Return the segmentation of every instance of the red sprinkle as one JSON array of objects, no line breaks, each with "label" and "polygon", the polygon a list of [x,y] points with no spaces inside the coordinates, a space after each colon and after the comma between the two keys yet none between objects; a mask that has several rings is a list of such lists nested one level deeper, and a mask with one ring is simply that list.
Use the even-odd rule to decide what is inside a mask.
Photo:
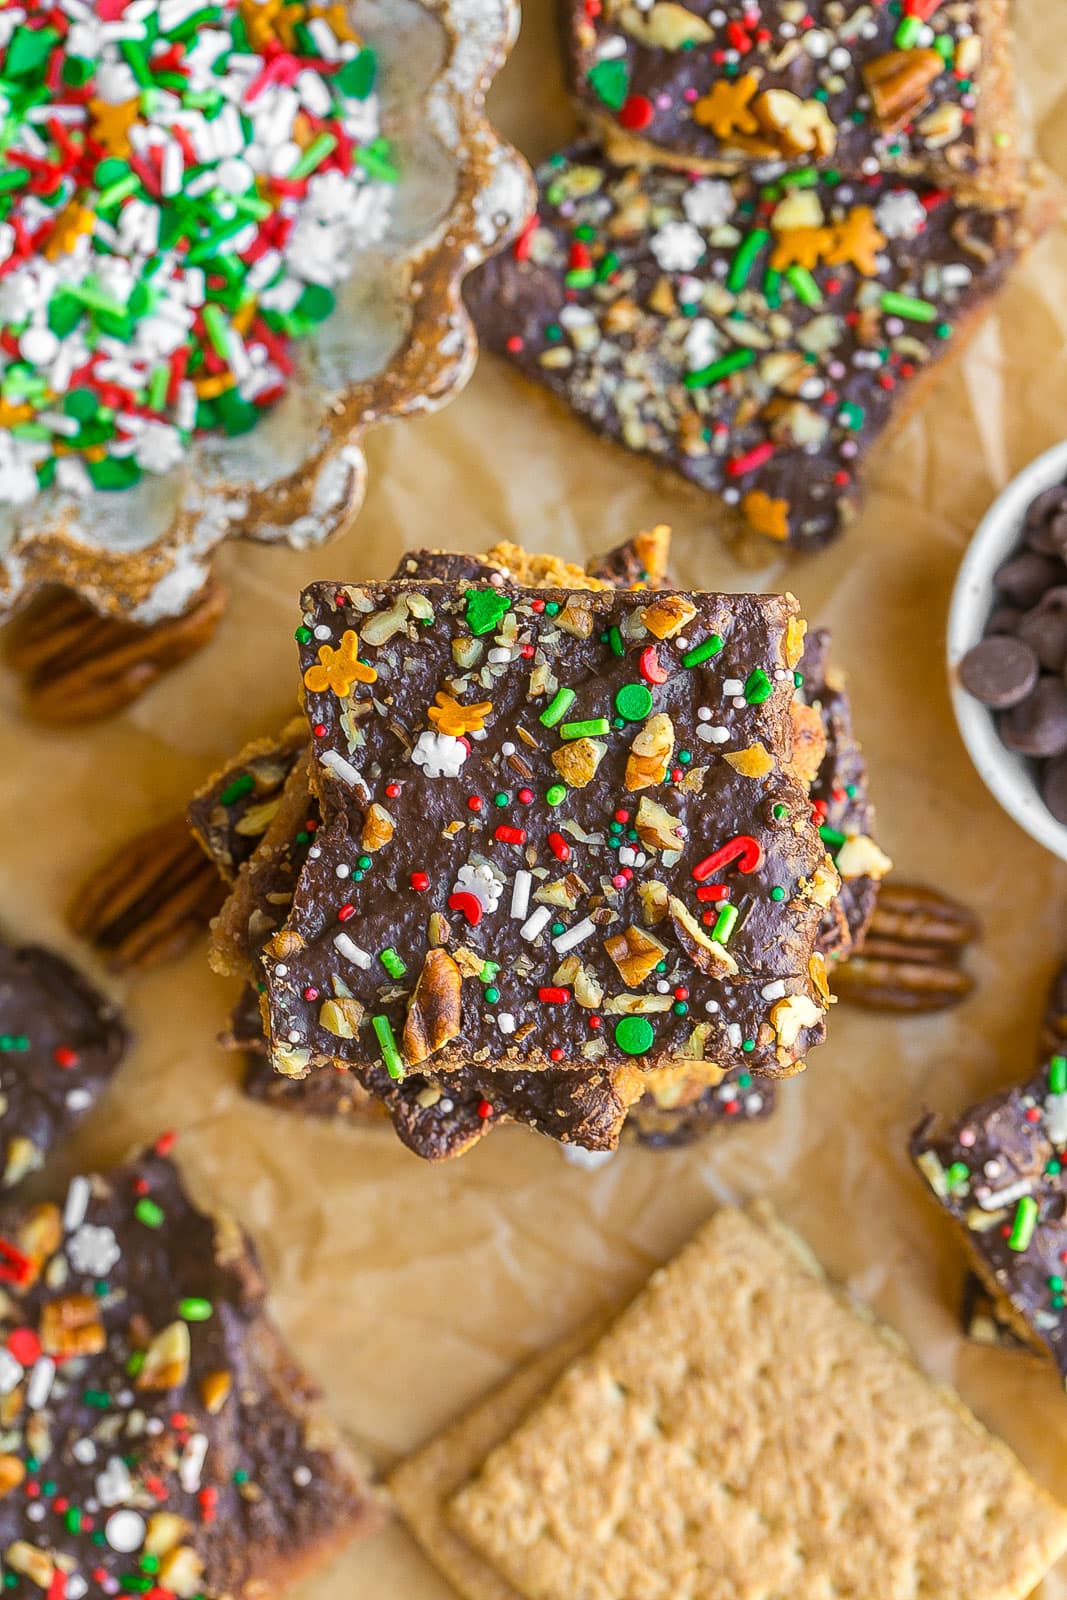
[{"label": "red sprinkle", "polygon": [[643,130],[651,124],[654,118],[654,106],[649,98],[641,94],[631,94],[625,101],[618,114],[620,125],[630,130]]},{"label": "red sprinkle", "polygon": [[70,1070],[78,1066],[80,1062],[80,1054],[71,1047],[61,1046],[54,1050],[53,1057],[57,1066],[64,1070]]},{"label": "red sprinkle", "polygon": [[571,853],[569,845],[558,832],[553,832],[548,835],[548,843],[555,857],[562,862],[566,862],[569,858]]},{"label": "red sprinkle", "polygon": [[533,791],[528,788],[521,788],[518,793],[518,799],[523,804],[531,804],[535,798]]},{"label": "red sprinkle", "polygon": [[498,841],[516,844],[523,844],[526,840],[526,830],[502,824],[496,828],[494,836]]},{"label": "red sprinkle", "polygon": [[429,887],[429,877],[425,872],[417,871],[410,874],[410,882],[412,889],[418,892],[425,892]]},{"label": "red sprinkle", "polygon": [[338,909],[338,921],[347,922],[355,913],[355,906],[351,903],[346,903]]},{"label": "red sprinkle", "polygon": [[399,783],[391,782],[385,786],[385,793],[388,798],[394,799],[398,797],[402,791]]},{"label": "red sprinkle", "polygon": [[551,1061],[558,1062],[564,1058],[564,1052],[562,1048],[558,1047],[553,1047],[549,1053]]},{"label": "red sprinkle", "polygon": [[656,647],[651,645],[643,650],[639,658],[639,669],[646,682],[653,684],[661,684],[667,681],[670,675],[668,671],[660,664]]},{"label": "red sprinkle", "polygon": [[601,1028],[603,1024],[603,1019],[598,1015],[594,1015],[589,1018],[589,1027],[595,1030]]},{"label": "red sprinkle", "polygon": [[467,804],[469,809],[473,812],[479,812],[482,808],[482,801],[479,796],[473,795],[468,798]]},{"label": "red sprinkle", "polygon": [[565,1004],[570,1001],[571,993],[567,988],[554,986],[538,988],[538,999],[544,1004]]},{"label": "red sprinkle", "polygon": [[175,1130],[165,1130],[157,1139],[154,1147],[156,1154],[164,1157],[168,1155],[177,1143],[178,1135]]},{"label": "red sprinkle", "polygon": [[328,731],[327,726],[324,724],[320,723],[315,725],[313,731],[316,737],[320,738],[325,737]]},{"label": "red sprinkle", "polygon": [[303,992],[303,997],[307,1002],[312,1002],[319,997],[319,993],[318,989],[312,986],[307,986]]},{"label": "red sprinkle", "polygon": [[477,1110],[477,1114],[480,1119],[485,1120],[489,1118],[492,1114],[493,1110],[492,1104],[483,1098],[479,1104]]},{"label": "red sprinkle", "polygon": [[35,1331],[29,1327],[20,1327],[12,1330],[7,1340],[7,1349],[23,1366],[28,1368],[33,1366],[41,1354],[41,1343]]},{"label": "red sprinkle", "polygon": [[728,885],[718,884],[700,886],[696,892],[697,899],[702,902],[717,901],[729,898],[730,890]]}]

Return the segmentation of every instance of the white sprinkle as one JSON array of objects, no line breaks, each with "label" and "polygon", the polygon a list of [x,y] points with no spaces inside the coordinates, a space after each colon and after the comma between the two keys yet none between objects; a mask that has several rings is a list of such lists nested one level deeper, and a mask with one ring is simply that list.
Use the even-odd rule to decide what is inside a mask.
[{"label": "white sprinkle", "polygon": [[102,1506],[120,1506],[126,1503],[133,1491],[133,1480],[130,1475],[130,1470],[121,1456],[112,1456],[103,1471],[97,1473],[94,1485],[96,1496]]},{"label": "white sprinkle", "polygon": [[787,992],[786,985],[783,980],[776,980],[765,985],[761,990],[762,997],[766,1000],[773,1001],[784,997]]},{"label": "white sprinkle", "polygon": [[332,629],[327,625],[323,624],[319,624],[313,630],[315,638],[321,641],[329,640],[332,636]]},{"label": "white sprinkle", "polygon": [[66,1592],[67,1600],[83,1600],[88,1592],[88,1585],[85,1579],[78,1573],[72,1573],[67,1577]]},{"label": "white sprinkle", "polygon": [[705,1011],[709,1014],[713,1015],[718,1013],[720,1009],[719,1002],[712,1000],[705,1001]]},{"label": "white sprinkle", "polygon": [[976,1190],[976,1197],[981,1210],[993,1211],[1012,1204],[1031,1193],[1031,1181],[1025,1178],[999,1190],[983,1192]]},{"label": "white sprinkle", "polygon": [[312,1472],[308,1466],[301,1464],[294,1469],[292,1475],[292,1480],[297,1487],[305,1488],[312,1482]]},{"label": "white sprinkle", "polygon": [[356,768],[336,751],[328,750],[320,756],[321,765],[325,767],[337,778],[351,785],[361,787],[363,783],[362,776]]},{"label": "white sprinkle", "polygon": [[19,1384],[24,1374],[24,1368],[14,1355],[5,1348],[0,1347],[0,1395],[10,1394]]},{"label": "white sprinkle", "polygon": [[87,1438],[80,1438],[75,1441],[71,1448],[71,1452],[75,1460],[82,1465],[89,1465],[95,1462],[97,1455],[96,1447],[92,1440]]},{"label": "white sprinkle", "polygon": [[346,879],[350,876],[351,868],[348,864],[340,863],[335,870],[336,876],[340,879]]},{"label": "white sprinkle", "polygon": [[203,1433],[196,1433],[191,1435],[184,1449],[179,1466],[179,1477],[182,1489],[187,1493],[196,1493],[200,1487],[201,1475],[208,1448],[208,1439]]},{"label": "white sprinkle", "polygon": [[289,971],[288,966],[284,963],[278,963],[275,968],[275,976],[283,978],[287,976]]},{"label": "white sprinkle", "polygon": [[91,1194],[91,1186],[89,1181],[84,1175],[78,1175],[72,1179],[68,1189],[63,1216],[64,1232],[71,1232],[77,1229],[85,1219]]},{"label": "white sprinkle", "polygon": [[612,1150],[590,1150],[578,1145],[561,1145],[564,1159],[573,1166],[590,1171],[597,1170],[615,1157],[616,1152]]},{"label": "white sprinkle", "polygon": [[727,742],[730,736],[729,731],[726,727],[719,725],[713,725],[703,722],[696,730],[698,738],[707,743],[720,744]]},{"label": "white sprinkle", "polygon": [[56,1370],[56,1363],[51,1357],[41,1356],[34,1365],[27,1387],[26,1402],[29,1409],[38,1410],[45,1405],[51,1392]]},{"label": "white sprinkle", "polygon": [[730,678],[723,681],[722,690],[724,697],[730,697],[737,696],[743,693],[744,685],[742,680],[735,678]]},{"label": "white sprinkle", "polygon": [[524,869],[519,869],[514,876],[510,912],[511,917],[522,921],[526,918],[528,909],[532,884],[532,876],[530,872]]},{"label": "white sprinkle", "polygon": [[501,747],[501,753],[506,759],[516,753],[516,747],[513,742],[507,741]]},{"label": "white sprinkle", "polygon": [[373,965],[373,957],[367,952],[357,945],[348,934],[343,932],[336,935],[333,942],[339,953],[351,962],[364,970],[369,970]]},{"label": "white sprinkle", "polygon": [[513,1014],[505,1013],[497,1013],[496,1020],[499,1030],[504,1034],[509,1035],[515,1032],[516,1026],[516,1020]]},{"label": "white sprinkle", "polygon": [[104,1530],[108,1545],[118,1553],[129,1554],[140,1549],[144,1541],[146,1530],[145,1520],[135,1510],[125,1509],[115,1513],[107,1520]]},{"label": "white sprinkle", "polygon": [[552,940],[553,947],[558,953],[563,954],[576,947],[596,931],[596,926],[590,917],[585,917],[571,928],[566,930]]},{"label": "white sprinkle", "polygon": [[552,913],[548,906],[543,905],[536,908],[520,929],[520,937],[529,942],[533,942],[539,935],[551,919]]},{"label": "white sprinkle", "polygon": [[1045,1102],[1046,1119],[1045,1128],[1051,1142],[1060,1149],[1067,1144],[1067,1094],[1061,1093],[1049,1094]]},{"label": "white sprinkle", "polygon": [[730,1044],[735,1048],[741,1045],[742,1041],[742,1031],[740,1025],[736,1023],[730,1023],[727,1029],[727,1036]]}]

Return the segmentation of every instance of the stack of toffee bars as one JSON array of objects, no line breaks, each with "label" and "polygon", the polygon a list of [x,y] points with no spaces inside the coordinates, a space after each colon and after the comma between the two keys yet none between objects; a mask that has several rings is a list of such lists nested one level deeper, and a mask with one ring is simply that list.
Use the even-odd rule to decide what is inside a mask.
[{"label": "stack of toffee bars", "polygon": [[346,1114],[383,1106],[406,1146],[430,1160],[460,1154],[502,1122],[522,1122],[565,1144],[612,1150],[631,1111],[635,1133],[655,1144],[768,1112],[775,1079],[795,1073],[822,1037],[829,998],[825,967],[862,941],[888,861],[873,840],[865,774],[842,688],[827,664],[827,635],[808,637],[791,598],[676,593],[666,580],[667,529],[655,529],[583,569],[500,545],[483,558],[417,551],[388,583],[311,586],[297,635],[307,715],[242,753],[195,796],[189,822],[233,888],[213,929],[212,964],[246,980],[230,1038],[254,1054],[253,1090],[303,1111]]},{"label": "stack of toffee bars", "polygon": [[751,530],[802,551],[832,541],[856,514],[861,466],[871,446],[921,399],[940,355],[959,347],[991,303],[1011,265],[1058,213],[1060,201],[1046,175],[1021,160],[1017,144],[1011,30],[1003,0],[904,0],[904,4],[798,4],[793,0],[567,1],[562,22],[570,86],[591,136],[546,160],[538,172],[539,208],[516,244],[470,278],[465,292],[483,342],[563,401],[597,432],[677,472],[735,509]]}]

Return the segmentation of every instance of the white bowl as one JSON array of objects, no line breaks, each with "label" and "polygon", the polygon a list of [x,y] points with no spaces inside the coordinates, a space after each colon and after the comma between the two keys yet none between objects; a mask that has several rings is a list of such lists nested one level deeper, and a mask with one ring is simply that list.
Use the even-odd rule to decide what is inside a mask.
[{"label": "white bowl", "polygon": [[1067,861],[1067,827],[1056,820],[1044,804],[1026,759],[1008,750],[999,739],[993,714],[960,685],[957,664],[981,638],[996,600],[994,574],[1021,543],[1025,514],[1032,501],[1043,491],[1067,479],[1067,441],[1045,452],[1012,480],[986,513],[972,540],[958,574],[949,613],[947,647],[951,697],[959,730],[977,771],[1001,806],[1032,837],[1059,858]]}]

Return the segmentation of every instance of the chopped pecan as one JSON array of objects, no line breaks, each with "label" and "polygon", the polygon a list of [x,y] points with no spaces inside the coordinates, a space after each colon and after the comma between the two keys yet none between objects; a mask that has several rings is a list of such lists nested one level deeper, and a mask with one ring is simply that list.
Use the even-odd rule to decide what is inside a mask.
[{"label": "chopped pecan", "polygon": [[551,754],[553,764],[566,784],[573,788],[583,787],[591,781],[607,749],[603,742],[586,736],[563,744]]},{"label": "chopped pecan", "polygon": [[394,820],[388,810],[377,802],[373,802],[368,808],[362,829],[361,844],[364,851],[375,852],[393,839],[395,825]]},{"label": "chopped pecan", "polygon": [[71,1293],[51,1301],[42,1309],[39,1328],[42,1348],[46,1354],[64,1359],[99,1354],[106,1348],[106,1335],[98,1313],[99,1303],[94,1296],[81,1293]]},{"label": "chopped pecan", "polygon": [[867,1009],[900,1014],[936,1012],[958,1004],[973,990],[973,980],[960,964],[967,947],[980,934],[979,922],[968,908],[928,887],[894,883],[891,879],[882,885],[870,928],[860,950],[833,970],[832,987],[840,999]]},{"label": "chopped pecan", "polygon": [[667,949],[655,936],[632,925],[623,932],[604,941],[604,947],[628,987],[636,987],[645,980],[666,957]]},{"label": "chopped pecan", "polygon": [[666,713],[657,713],[648,719],[633,741],[624,776],[625,788],[632,792],[661,783],[674,751],[675,739],[673,723]]},{"label": "chopped pecan", "polygon": [[187,1323],[175,1321],[162,1329],[154,1338],[146,1351],[143,1364],[137,1376],[136,1387],[141,1390],[164,1390],[181,1387],[187,1382],[191,1355],[191,1343]]},{"label": "chopped pecan", "polygon": [[692,602],[679,595],[667,595],[655,601],[641,612],[641,619],[647,629],[658,639],[663,640],[671,637],[696,616],[696,608]]},{"label": "chopped pecan", "polygon": [[685,836],[682,820],[666,810],[663,806],[643,794],[634,821],[634,825],[642,844],[648,849],[658,851],[677,851],[684,848]]},{"label": "chopped pecan", "polygon": [[862,66],[862,75],[870,93],[874,112],[881,126],[886,129],[900,128],[912,119],[927,103],[931,86],[945,69],[945,62],[938,50],[913,48],[889,51]]},{"label": "chopped pecan", "polygon": [[70,930],[97,947],[113,971],[146,970],[179,956],[199,938],[223,903],[225,888],[215,869],[191,835],[184,816],[179,815],[132,838],[81,885],[67,914]]},{"label": "chopped pecan", "polygon": [[423,1062],[460,1033],[462,1012],[462,974],[456,962],[445,950],[438,948],[428,952],[410,1002],[403,1034],[402,1046],[405,1060],[413,1066]]},{"label": "chopped pecan", "polygon": [[26,1472],[25,1466],[18,1456],[8,1454],[0,1455],[0,1500],[21,1485],[25,1478]]},{"label": "chopped pecan", "polygon": [[759,94],[751,104],[760,127],[775,150],[782,156],[791,158],[808,154],[821,158],[831,157],[836,147],[837,131],[824,102],[814,99],[804,100],[786,89],[772,89]]},{"label": "chopped pecan", "polygon": [[9,624],[4,639],[4,656],[9,666],[24,679],[24,705],[28,716],[52,726],[70,726],[111,716],[135,701],[164,675],[203,648],[212,638],[226,610],[226,593],[212,580],[185,615],[145,626],[121,619],[102,617],[79,597],[61,589],[45,592]]},{"label": "chopped pecan", "polygon": [[681,900],[671,895],[668,902],[670,915],[679,942],[689,958],[704,972],[722,976],[736,975],[738,968],[735,960],[721,943],[710,938]]}]

